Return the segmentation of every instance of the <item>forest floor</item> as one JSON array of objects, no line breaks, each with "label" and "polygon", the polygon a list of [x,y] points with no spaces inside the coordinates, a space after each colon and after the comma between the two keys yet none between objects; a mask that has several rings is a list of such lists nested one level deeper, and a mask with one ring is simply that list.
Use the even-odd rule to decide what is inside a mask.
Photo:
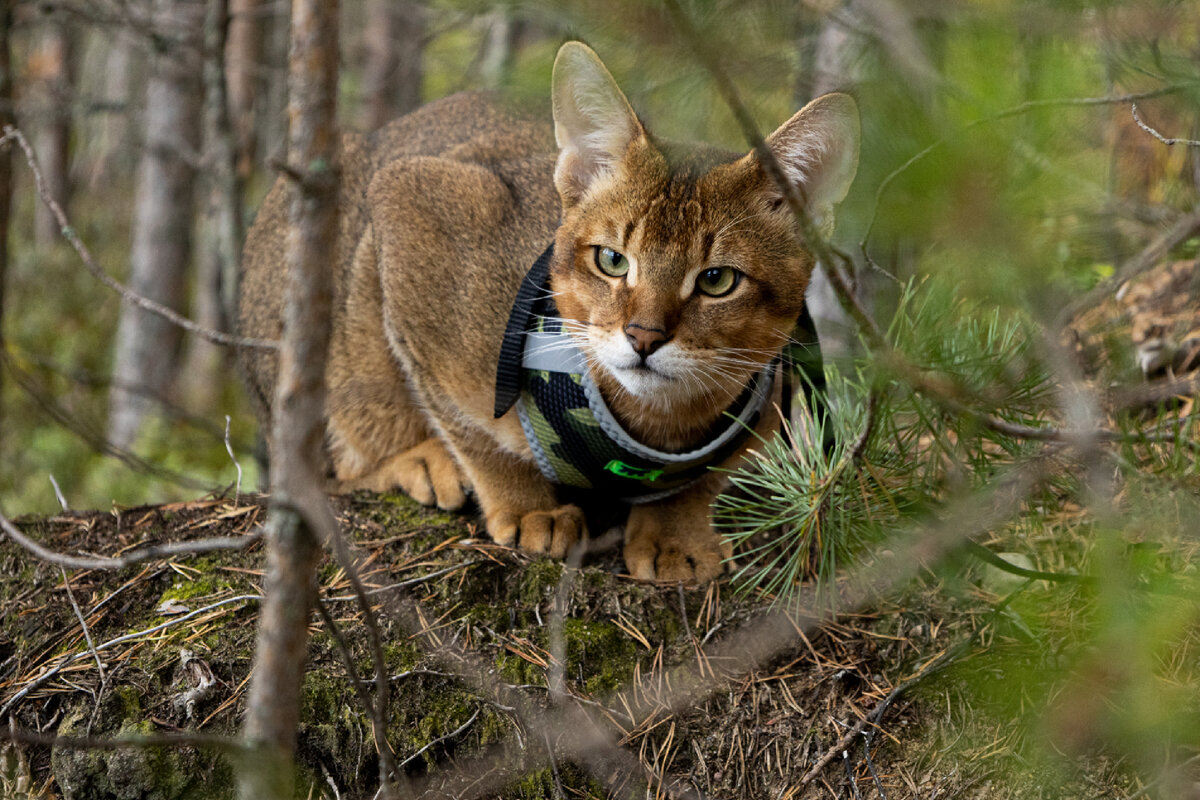
[{"label": "forest floor", "polygon": [[[758,668],[729,675],[705,651],[766,612],[765,598],[736,598],[725,581],[693,589],[639,583],[617,573],[618,555],[609,551],[576,570],[483,541],[467,519],[424,511],[405,498],[387,495],[338,499],[339,518],[362,558],[364,582],[378,593],[390,691],[388,741],[414,787],[453,797],[468,776],[482,797],[664,796],[693,789],[709,797],[764,798],[854,797],[923,798],[1129,796],[1137,786],[1119,763],[1100,754],[1059,762],[1053,788],[1023,761],[1017,721],[1007,726],[970,706],[963,676],[941,668],[947,653],[966,659],[993,609],[983,588],[948,594],[935,578],[920,581],[903,596],[794,637]],[[0,544],[0,707],[26,730],[91,737],[188,731],[235,735],[241,720],[252,659],[263,547],[157,560],[114,572],[74,571],[66,585],[63,571],[6,541]],[[7,762],[5,798],[27,785],[27,797],[120,798],[227,797],[231,791],[231,768],[222,757],[190,747],[103,750],[27,745]],[[378,760],[369,723],[329,628],[314,623],[297,755],[315,796],[367,798],[377,787]],[[144,543],[251,534],[266,514],[264,497],[248,496],[98,512],[74,512],[17,522],[25,533],[61,553],[119,554]],[[631,760],[608,756],[590,764],[574,763],[557,752],[562,731],[549,722],[540,729],[518,710],[551,711],[548,686],[559,663],[566,688],[558,705],[581,709]],[[328,560],[320,569],[320,594],[351,650],[360,680],[372,674],[365,629],[344,572]],[[672,686],[699,676],[705,685],[684,704],[671,699]],[[564,642],[555,646],[550,633],[560,624]]]}]

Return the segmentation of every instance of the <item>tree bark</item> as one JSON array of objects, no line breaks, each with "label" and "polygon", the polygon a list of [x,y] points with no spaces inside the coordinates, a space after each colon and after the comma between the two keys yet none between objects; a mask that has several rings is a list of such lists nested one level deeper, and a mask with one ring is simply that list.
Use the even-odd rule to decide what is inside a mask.
[{"label": "tree bark", "polygon": [[421,104],[424,72],[424,42],[426,34],[425,9],[422,3],[409,0],[369,0],[365,32],[366,60],[364,68],[365,94],[363,112],[363,125],[369,131],[402,114],[414,109]]},{"label": "tree bark", "polygon": [[335,258],[337,225],[336,98],[338,54],[337,0],[293,0],[289,72],[289,163],[295,171],[286,253],[288,282],[272,434],[273,503],[268,522],[268,569],[243,739],[259,755],[239,772],[239,797],[243,800],[287,800],[293,796],[292,758],[298,722],[310,613],[315,597],[315,569],[320,552],[319,533],[333,520],[322,488],[324,425],[324,369],[329,337],[332,283],[328,266]]},{"label": "tree bark", "polygon": [[500,88],[508,82],[522,28],[522,24],[509,7],[501,7],[487,15],[487,27],[479,67],[481,84],[488,88]]},{"label": "tree bark", "polygon": [[[45,180],[48,193],[64,209],[68,208],[72,86],[75,36],[66,19],[59,13],[49,20],[43,32],[38,50],[31,58],[30,71],[35,86],[34,103],[30,110],[35,120],[35,149]],[[50,247],[60,239],[58,223],[43,202],[35,205],[35,239],[39,247]]]},{"label": "tree bark", "polygon": [[[225,65],[227,23],[229,19],[229,0],[208,0],[204,28],[204,136],[207,170],[206,179],[208,198],[206,212],[201,224],[201,238],[193,293],[195,320],[208,328],[229,332],[235,315],[237,274],[243,235],[242,183],[237,174],[237,147],[230,117]],[[185,395],[194,411],[203,413],[212,407],[220,387],[221,376],[227,355],[225,348],[199,338],[192,338],[187,359]]]},{"label": "tree bark", "polygon": [[225,65],[229,108],[235,132],[238,176],[244,180],[253,171],[257,147],[255,121],[255,108],[260,82],[257,73],[262,60],[264,27],[262,17],[264,12],[262,0],[229,0],[229,21]]},{"label": "tree bark", "polygon": [[[6,348],[4,330],[5,290],[7,277],[10,206],[12,191],[12,146],[0,150],[0,352]],[[11,69],[10,36],[13,19],[13,0],[0,0],[0,132],[6,126],[14,123]],[[5,429],[3,399],[3,372],[0,370],[0,455],[5,451],[2,433]]]},{"label": "tree bark", "polygon": [[[144,149],[139,169],[131,255],[130,287],[137,293],[178,311],[184,304],[187,272],[191,255],[191,230],[193,206],[194,161],[198,142],[199,93],[197,82],[199,63],[195,34],[200,30],[204,11],[203,0],[154,0],[155,26],[169,44],[155,54],[146,96]],[[108,437],[113,444],[126,449],[135,440],[153,404],[151,398],[166,397],[175,378],[181,331],[163,318],[126,305],[117,332],[113,387],[110,398]]]}]

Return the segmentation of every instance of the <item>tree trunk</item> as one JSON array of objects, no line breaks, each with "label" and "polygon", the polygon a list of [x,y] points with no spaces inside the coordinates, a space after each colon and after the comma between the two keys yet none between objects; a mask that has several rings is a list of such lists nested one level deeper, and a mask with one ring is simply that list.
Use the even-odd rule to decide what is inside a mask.
[{"label": "tree trunk", "polygon": [[[135,56],[132,35],[125,29],[101,32],[105,38],[104,75],[99,82],[103,89],[103,102],[106,107],[100,127],[97,164],[91,172],[90,182],[98,184],[131,172],[134,150],[129,140],[129,132],[135,127],[131,122],[135,114],[134,91]],[[100,185],[92,185],[91,190],[98,193],[102,190]]]},{"label": "tree trunk", "polygon": [[333,521],[323,490],[324,378],[330,326],[332,279],[328,266],[335,258],[337,223],[337,172],[336,99],[338,52],[337,0],[294,0],[289,68],[289,162],[300,175],[293,189],[286,252],[288,280],[272,434],[273,503],[268,522],[268,568],[244,731],[245,742],[260,755],[239,773],[239,797],[243,800],[287,800],[293,796],[292,756],[298,724],[310,612],[315,598],[315,570],[320,551],[318,534]]},{"label": "tree trunk", "polygon": [[[4,330],[5,290],[7,277],[10,206],[12,191],[12,146],[0,149],[0,352],[6,348]],[[5,126],[14,124],[12,83],[11,74],[10,35],[13,19],[13,0],[0,0],[0,132]],[[5,428],[3,398],[3,371],[0,369],[0,437]],[[0,438],[0,458],[4,452],[4,441]]]},{"label": "tree trunk", "polygon": [[[69,168],[74,47],[75,37],[67,22],[60,14],[48,22],[43,32],[38,50],[31,58],[30,73],[35,86],[33,106],[30,110],[36,122],[35,149],[49,195],[66,210],[69,193]],[[35,238],[39,247],[51,246],[60,239],[58,223],[43,202],[35,205]]]},{"label": "tree trunk", "polygon": [[[155,26],[170,44],[154,56],[146,97],[144,149],[139,169],[131,255],[130,287],[137,293],[177,310],[184,305],[186,278],[191,252],[191,229],[199,110],[197,78],[199,71],[195,33],[200,30],[204,12],[203,0],[154,0]],[[114,445],[127,448],[135,440],[155,398],[167,395],[175,377],[181,330],[158,316],[127,305],[123,310],[117,334],[114,368],[114,387],[110,395],[108,436]]]},{"label": "tree trunk", "polygon": [[[208,0],[204,27],[205,57],[204,70],[204,135],[207,170],[208,203],[202,225],[194,290],[194,317],[200,324],[215,330],[230,331],[235,314],[237,272],[243,236],[242,223],[242,186],[237,174],[235,133],[230,120],[225,68],[226,36],[229,0]],[[193,412],[204,414],[215,404],[228,354],[224,348],[194,336],[188,350],[185,395]]]},{"label": "tree trunk", "polygon": [[225,65],[229,107],[236,137],[237,173],[243,180],[253,172],[256,155],[255,103],[260,93],[258,89],[261,83],[257,73],[262,60],[264,27],[262,17],[264,10],[262,0],[230,0],[228,38],[225,48]]},{"label": "tree trunk", "polygon": [[364,71],[365,96],[362,125],[369,130],[376,128],[390,120],[419,106],[422,98],[424,43],[426,34],[425,9],[421,3],[408,0],[369,0],[365,30],[366,60]]},{"label": "tree trunk", "polygon": [[487,27],[479,67],[480,77],[482,85],[488,88],[499,88],[505,85],[508,81],[515,55],[518,40],[521,33],[521,22],[513,16],[512,10],[503,6],[487,15]]},{"label": "tree trunk", "polygon": [[289,18],[286,12],[287,4],[264,2],[262,9],[270,13],[261,14],[259,18],[262,29],[262,57],[257,71],[260,79],[256,86],[255,140],[257,153],[257,163],[261,164],[276,159],[282,159],[286,154],[288,130],[287,107],[288,103],[287,66],[289,43]]}]

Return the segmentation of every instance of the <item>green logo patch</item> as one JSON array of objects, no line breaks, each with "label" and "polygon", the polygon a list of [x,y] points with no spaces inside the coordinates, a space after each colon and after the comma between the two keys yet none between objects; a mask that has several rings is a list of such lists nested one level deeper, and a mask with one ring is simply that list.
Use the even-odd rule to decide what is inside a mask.
[{"label": "green logo patch", "polygon": [[617,459],[612,459],[606,464],[604,469],[621,477],[634,480],[644,480],[653,482],[663,475],[663,469],[646,469],[627,464]]}]

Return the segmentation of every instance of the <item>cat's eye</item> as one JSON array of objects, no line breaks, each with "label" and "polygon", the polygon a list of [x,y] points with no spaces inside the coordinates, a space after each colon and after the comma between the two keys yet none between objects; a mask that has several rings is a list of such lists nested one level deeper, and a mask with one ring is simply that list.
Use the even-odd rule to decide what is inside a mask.
[{"label": "cat's eye", "polygon": [[624,276],[629,271],[629,261],[624,255],[608,247],[596,246],[594,250],[594,260],[597,267],[605,274],[614,277]]},{"label": "cat's eye", "polygon": [[696,287],[700,292],[713,297],[719,297],[728,294],[738,285],[742,276],[741,272],[729,267],[716,267],[704,270],[696,277]]}]

